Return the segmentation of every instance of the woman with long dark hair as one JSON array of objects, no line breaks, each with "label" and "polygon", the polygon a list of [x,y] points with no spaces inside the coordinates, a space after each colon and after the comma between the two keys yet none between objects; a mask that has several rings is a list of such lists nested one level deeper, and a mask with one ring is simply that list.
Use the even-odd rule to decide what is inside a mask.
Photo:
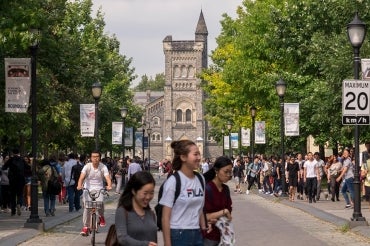
[{"label": "woman with long dark hair", "polygon": [[[206,182],[205,202],[204,211],[206,214],[207,220],[212,221],[216,221],[220,218],[224,216],[229,220],[231,220],[232,202],[230,195],[229,187],[225,184],[231,179],[233,171],[233,164],[230,158],[223,156],[217,158],[212,168],[207,172],[204,175]],[[212,223],[212,231],[205,235],[204,246],[214,246],[219,245],[221,236],[220,230]]]},{"label": "woman with long dark hair", "polygon": [[173,170],[179,174],[181,185],[179,196],[175,201],[176,180],[175,175],[171,175],[164,184],[163,189],[163,195],[159,203],[163,205],[162,214],[162,228],[164,241],[164,245],[169,246],[181,246],[186,245],[199,246],[203,246],[203,242],[202,231],[206,231],[206,224],[203,212],[204,200],[204,179],[199,173],[197,178],[193,170],[198,170],[201,160],[200,152],[197,146],[193,141],[187,140],[179,140],[171,143],[174,153],[174,157],[172,163]]},{"label": "woman with long dark hair", "polygon": [[120,245],[134,245],[157,246],[157,228],[155,216],[149,205],[154,196],[155,181],[153,177],[149,172],[143,171],[138,171],[129,180],[119,200],[115,216],[115,222],[117,234],[117,238]]}]

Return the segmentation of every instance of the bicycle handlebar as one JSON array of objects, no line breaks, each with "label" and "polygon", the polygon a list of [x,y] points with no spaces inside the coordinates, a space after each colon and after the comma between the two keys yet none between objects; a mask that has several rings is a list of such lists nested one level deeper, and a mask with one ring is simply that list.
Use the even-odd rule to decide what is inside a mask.
[{"label": "bicycle handlebar", "polygon": [[106,188],[101,188],[101,189],[97,191],[98,190],[90,190],[86,188],[81,189],[84,190],[86,190],[87,191],[90,198],[94,200],[95,199],[99,197],[101,193],[104,195],[108,196],[109,198],[109,193],[108,193]]}]

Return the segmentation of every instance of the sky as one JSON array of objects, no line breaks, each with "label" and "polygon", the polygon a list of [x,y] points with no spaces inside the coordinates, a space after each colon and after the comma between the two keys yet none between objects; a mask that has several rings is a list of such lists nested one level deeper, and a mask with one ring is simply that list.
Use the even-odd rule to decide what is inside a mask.
[{"label": "sky", "polygon": [[172,35],[173,40],[194,40],[195,29],[202,9],[208,31],[208,55],[216,48],[216,37],[221,33],[221,26],[222,14],[226,13],[233,18],[237,17],[236,12],[237,6],[242,5],[242,0],[93,0],[93,8],[94,14],[100,6],[104,15],[104,19],[106,23],[105,32],[110,36],[115,34],[120,43],[120,53],[125,56],[132,59],[131,67],[135,69],[135,73],[139,76],[132,85],[136,85],[144,74],[154,79],[155,75],[164,72],[164,56],[162,44],[163,39],[168,35]]}]

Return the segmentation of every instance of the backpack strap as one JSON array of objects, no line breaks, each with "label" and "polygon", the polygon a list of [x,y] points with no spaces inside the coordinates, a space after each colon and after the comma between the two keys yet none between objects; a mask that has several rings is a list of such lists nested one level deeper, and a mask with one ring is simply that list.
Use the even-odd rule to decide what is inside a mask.
[{"label": "backpack strap", "polygon": [[174,205],[176,201],[180,194],[181,184],[181,180],[178,172],[177,171],[172,174],[173,175],[174,175],[176,182],[175,191],[174,202],[173,201]]}]

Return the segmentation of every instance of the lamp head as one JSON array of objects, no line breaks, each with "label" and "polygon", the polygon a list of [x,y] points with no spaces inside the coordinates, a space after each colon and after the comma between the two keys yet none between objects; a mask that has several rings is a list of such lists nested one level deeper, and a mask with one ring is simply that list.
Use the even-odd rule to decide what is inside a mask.
[{"label": "lamp head", "polygon": [[358,16],[358,12],[356,12],[355,15],[354,19],[347,25],[347,34],[350,42],[353,48],[360,48],[362,45],[366,35],[366,24],[360,20]]},{"label": "lamp head", "polygon": [[252,118],[254,118],[256,116],[257,110],[255,106],[252,106],[250,109],[250,113]]},{"label": "lamp head", "polygon": [[41,31],[39,28],[31,28],[29,31],[31,38],[31,42],[30,47],[33,48],[37,48],[39,44],[40,41]]},{"label": "lamp head", "polygon": [[150,128],[149,129],[148,127],[147,132],[149,136],[152,132],[152,129]]},{"label": "lamp head", "polygon": [[285,81],[280,78],[276,83],[275,85],[276,91],[279,97],[284,97],[286,89],[286,85]]},{"label": "lamp head", "polygon": [[120,114],[121,112],[121,116],[124,120],[126,118],[128,111],[128,110],[124,105],[121,109]]},{"label": "lamp head", "polygon": [[99,100],[102,93],[102,86],[100,82],[95,82],[92,86],[92,95],[95,100]]},{"label": "lamp head", "polygon": [[231,130],[232,126],[232,125],[231,121],[228,121],[227,124],[227,129],[230,130]]}]

